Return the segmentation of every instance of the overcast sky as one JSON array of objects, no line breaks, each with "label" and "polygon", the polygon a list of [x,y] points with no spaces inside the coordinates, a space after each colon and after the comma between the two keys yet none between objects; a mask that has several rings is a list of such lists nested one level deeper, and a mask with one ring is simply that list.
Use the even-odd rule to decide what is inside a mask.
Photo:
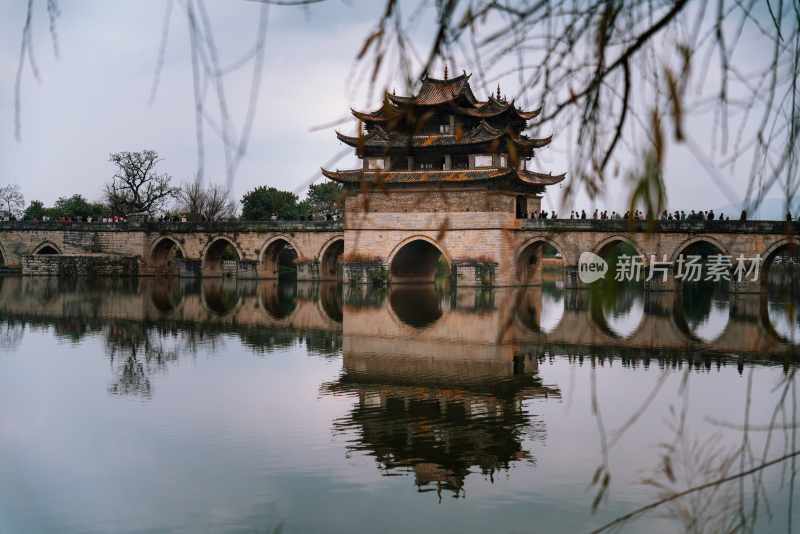
[{"label": "overcast sky", "polygon": [[[51,203],[59,197],[79,192],[90,199],[100,199],[102,186],[114,173],[107,156],[113,151],[156,149],[164,159],[160,168],[179,181],[191,180],[197,168],[191,67],[186,22],[181,2],[175,3],[165,64],[157,98],[152,106],[148,105],[166,1],[162,0],[61,0],[62,14],[57,23],[60,57],[56,60],[49,36],[45,2],[39,2],[34,21],[34,49],[42,80],[38,84],[27,67],[22,81],[22,141],[14,140],[13,90],[26,2],[7,0],[0,23],[0,131],[0,183],[19,183],[27,201],[38,199]],[[312,127],[346,115],[350,106],[364,108],[363,91],[352,95],[347,83],[356,52],[378,17],[383,3],[372,0],[333,1],[307,8],[271,7],[266,60],[259,105],[248,150],[232,186],[235,199],[254,186],[264,184],[299,191],[326,161],[344,148],[331,129],[311,132]],[[672,146],[668,154],[667,175],[669,201],[672,208],[708,208],[731,204],[684,148]],[[260,6],[255,1],[208,2],[223,65],[236,60],[253,45]],[[235,125],[241,127],[247,102],[250,70],[246,69],[225,79]],[[219,142],[207,142],[206,178],[224,183],[223,155]],[[557,146],[565,141],[556,131],[555,147],[538,152],[544,167],[557,173],[567,169],[567,162]],[[624,205],[621,184],[615,183],[598,203],[617,208]],[[745,178],[727,177],[733,190],[743,197]],[[553,207],[559,196],[556,189],[546,202]],[[590,207],[585,194],[578,198],[579,207]],[[353,165],[351,157],[336,165],[343,168]]]}]

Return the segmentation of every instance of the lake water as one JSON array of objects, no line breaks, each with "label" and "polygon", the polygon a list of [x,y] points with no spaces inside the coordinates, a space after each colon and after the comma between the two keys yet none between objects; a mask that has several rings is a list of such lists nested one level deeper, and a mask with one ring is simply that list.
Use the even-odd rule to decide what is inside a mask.
[{"label": "lake water", "polygon": [[791,294],[733,296],[718,288],[695,288],[676,295],[624,288],[610,296],[547,285],[541,288],[443,291],[430,287],[397,287],[393,290],[292,283],[170,280],[82,281],[4,277],[0,287],[0,533],[313,532],[587,532],[671,493],[728,477],[734,479],[669,502],[623,525],[622,532],[714,532],[742,525],[756,532],[786,532],[800,524],[793,458],[760,470],[763,463],[798,451],[795,352],[800,326]]}]

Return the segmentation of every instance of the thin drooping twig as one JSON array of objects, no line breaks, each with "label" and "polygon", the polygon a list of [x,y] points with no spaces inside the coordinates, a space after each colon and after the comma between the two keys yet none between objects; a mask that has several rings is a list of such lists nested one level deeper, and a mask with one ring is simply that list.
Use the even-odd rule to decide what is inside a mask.
[{"label": "thin drooping twig", "polygon": [[592,531],[594,533],[606,531],[614,527],[622,524],[651,510],[655,509],[667,503],[694,493],[707,489],[716,487],[748,476],[774,465],[780,464],[788,460],[796,457],[800,454],[800,450],[797,450],[766,462],[745,471],[739,472],[733,475],[714,480],[697,486],[692,487],[636,509]]}]

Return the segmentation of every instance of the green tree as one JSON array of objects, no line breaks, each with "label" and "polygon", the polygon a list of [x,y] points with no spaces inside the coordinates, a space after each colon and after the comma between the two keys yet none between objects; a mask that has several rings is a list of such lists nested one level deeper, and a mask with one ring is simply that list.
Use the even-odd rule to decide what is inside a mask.
[{"label": "green tree", "polygon": [[69,197],[60,197],[55,203],[53,210],[56,216],[64,216],[72,218],[80,217],[83,218],[91,217],[96,218],[103,216],[107,209],[103,204],[87,201],[81,194],[76,194]]},{"label": "green tree", "polygon": [[319,184],[312,184],[309,188],[307,195],[307,200],[310,212],[313,217],[321,219],[340,218],[342,213],[343,192],[343,188],[342,184],[331,181],[327,181]]},{"label": "green tree", "polygon": [[270,220],[273,215],[282,220],[290,220],[302,218],[306,209],[299,205],[297,195],[291,192],[277,189],[273,187],[259,186],[245,194],[242,198],[242,220]]},{"label": "green tree", "polygon": [[23,214],[23,220],[42,220],[44,216],[48,215],[48,208],[45,207],[43,202],[38,200],[33,200],[25,210]]}]

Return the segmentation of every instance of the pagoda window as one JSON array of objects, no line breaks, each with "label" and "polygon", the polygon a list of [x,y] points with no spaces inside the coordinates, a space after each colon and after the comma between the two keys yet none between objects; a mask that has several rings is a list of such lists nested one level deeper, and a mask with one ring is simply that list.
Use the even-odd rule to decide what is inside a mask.
[{"label": "pagoda window", "polygon": [[390,157],[390,169],[394,171],[404,171],[409,170],[409,158],[405,156],[400,156],[396,157]]},{"label": "pagoda window", "polygon": [[507,165],[508,161],[507,155],[503,153],[499,155],[499,167],[501,168],[505,168],[509,165]]},{"label": "pagoda window", "polygon": [[516,212],[516,218],[521,219],[527,218],[527,198],[523,195],[517,195],[515,204]]},{"label": "pagoda window", "polygon": [[415,165],[416,169],[421,170],[443,170],[445,167],[445,160],[444,156],[420,156],[415,159]]},{"label": "pagoda window", "polygon": [[474,168],[484,168],[493,166],[493,160],[492,155],[488,154],[476,154],[474,157]]},{"label": "pagoda window", "polygon": [[469,169],[469,159],[468,155],[464,154],[455,154],[451,156],[451,165],[452,169]]},{"label": "pagoda window", "polygon": [[367,170],[385,170],[385,162],[384,158],[367,158]]}]

